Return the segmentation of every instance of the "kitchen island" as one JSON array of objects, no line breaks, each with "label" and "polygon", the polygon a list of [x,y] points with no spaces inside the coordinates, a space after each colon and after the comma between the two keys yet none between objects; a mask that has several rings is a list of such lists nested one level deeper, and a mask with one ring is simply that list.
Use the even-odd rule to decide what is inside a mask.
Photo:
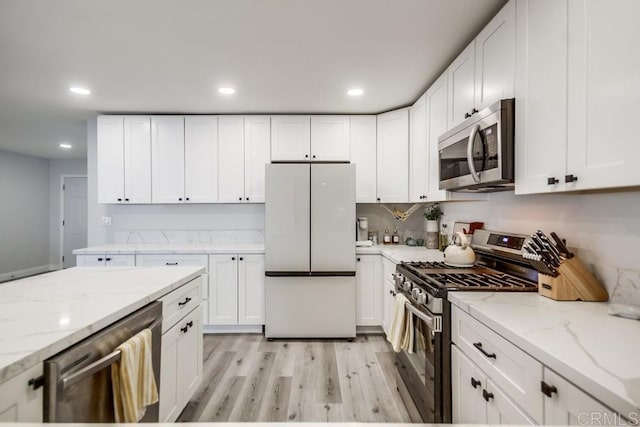
[{"label": "kitchen island", "polygon": [[[33,395],[34,387],[27,384],[28,380],[35,379],[42,370],[42,361],[79,342],[92,334],[192,281],[200,276],[205,270],[200,267],[168,267],[130,268],[109,267],[101,268],[86,267],[68,269],[11,282],[0,285],[0,381],[0,420],[39,421],[31,413],[26,419],[18,409],[12,408],[10,400],[15,400],[17,394],[30,392],[33,399],[38,397]],[[33,373],[34,377],[19,381],[26,372]]]}]

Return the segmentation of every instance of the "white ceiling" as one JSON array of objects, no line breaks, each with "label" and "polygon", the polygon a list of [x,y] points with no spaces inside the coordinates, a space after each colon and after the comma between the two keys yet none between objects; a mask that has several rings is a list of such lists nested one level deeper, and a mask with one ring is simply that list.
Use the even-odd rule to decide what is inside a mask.
[{"label": "white ceiling", "polygon": [[[70,158],[86,156],[86,120],[100,113],[299,113],[376,113],[411,104],[501,7],[504,0],[89,0],[0,0],[0,148],[50,158]],[[71,85],[86,86],[93,91],[88,98],[68,92]],[[345,90],[355,86],[364,88],[365,94],[358,98],[346,97]],[[233,86],[237,94],[227,97],[216,93],[219,86]],[[58,148],[60,141],[73,144],[73,150],[65,152]]]}]

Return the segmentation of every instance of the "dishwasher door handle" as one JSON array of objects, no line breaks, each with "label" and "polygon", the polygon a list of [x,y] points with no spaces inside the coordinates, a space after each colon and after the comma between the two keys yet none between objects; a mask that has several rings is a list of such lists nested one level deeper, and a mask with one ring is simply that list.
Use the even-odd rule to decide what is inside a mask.
[{"label": "dishwasher door handle", "polygon": [[[120,360],[121,358],[121,350],[116,350],[90,364],[78,371],[68,376],[60,378],[63,390],[73,385],[86,378],[91,376],[95,373]],[[154,329],[162,321],[161,317],[152,323],[147,329]]]}]

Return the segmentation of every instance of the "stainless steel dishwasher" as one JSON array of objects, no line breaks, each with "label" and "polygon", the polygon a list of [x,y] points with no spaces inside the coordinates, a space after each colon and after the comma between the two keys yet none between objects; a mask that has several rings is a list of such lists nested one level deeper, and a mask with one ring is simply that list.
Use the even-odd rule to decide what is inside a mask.
[{"label": "stainless steel dishwasher", "polygon": [[[152,363],[157,386],[160,391],[160,366],[161,344],[162,302],[154,302],[92,335],[86,339],[49,359],[44,362],[44,400],[43,417],[45,422],[89,422],[114,423],[114,417],[111,375],[111,365],[120,359],[120,352],[115,350],[119,345],[147,327],[152,330]],[[158,403],[148,407],[142,422],[157,422],[159,418]]]}]

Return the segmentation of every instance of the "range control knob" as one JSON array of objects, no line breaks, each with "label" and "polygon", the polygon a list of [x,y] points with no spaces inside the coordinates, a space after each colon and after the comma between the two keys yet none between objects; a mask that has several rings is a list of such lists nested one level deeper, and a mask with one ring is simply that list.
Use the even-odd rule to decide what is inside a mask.
[{"label": "range control knob", "polygon": [[426,293],[423,292],[418,296],[417,300],[419,304],[426,304],[427,302],[428,297]]},{"label": "range control knob", "polygon": [[411,292],[414,286],[414,285],[411,281],[407,280],[402,285],[404,289],[408,292]]},{"label": "range control knob", "polygon": [[422,292],[418,287],[414,287],[411,292],[412,297],[417,300]]}]

